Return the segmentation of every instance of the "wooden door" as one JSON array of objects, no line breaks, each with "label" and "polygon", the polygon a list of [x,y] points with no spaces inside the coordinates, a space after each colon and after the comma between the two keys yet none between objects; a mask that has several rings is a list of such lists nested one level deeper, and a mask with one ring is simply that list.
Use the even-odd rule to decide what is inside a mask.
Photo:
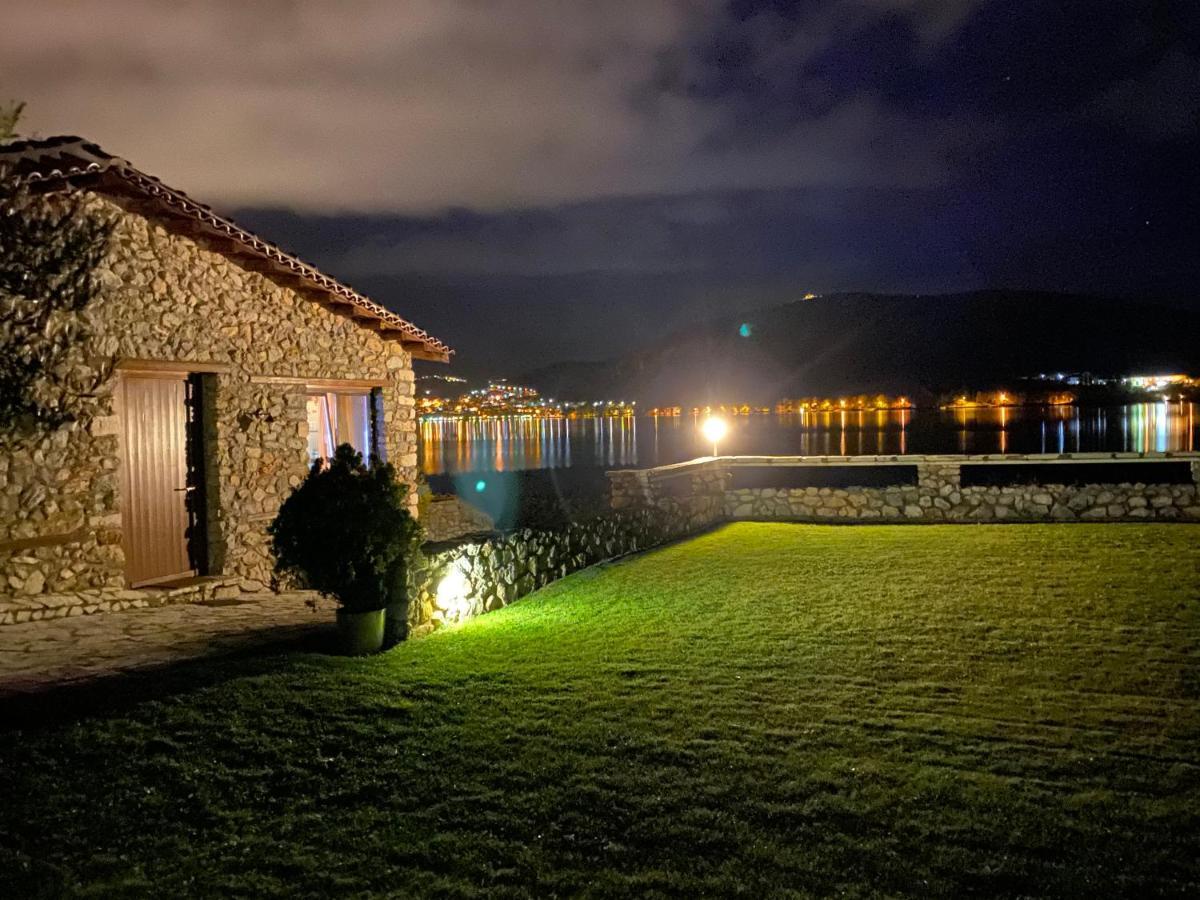
[{"label": "wooden door", "polygon": [[127,580],[134,586],[185,578],[195,574],[188,552],[188,388],[186,372],[181,374],[127,375],[121,379],[120,409],[123,443],[123,498],[122,517]]}]

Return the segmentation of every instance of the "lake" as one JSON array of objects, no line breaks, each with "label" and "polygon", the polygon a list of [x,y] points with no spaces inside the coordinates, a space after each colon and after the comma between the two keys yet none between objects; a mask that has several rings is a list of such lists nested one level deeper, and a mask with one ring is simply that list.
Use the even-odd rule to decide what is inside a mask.
[{"label": "lake", "polygon": [[[1043,453],[1109,451],[1191,451],[1200,447],[1200,419],[1195,402],[1133,404],[1106,408],[1023,407],[946,410],[935,409],[863,411],[729,417],[730,431],[718,448],[722,455],[857,455],[927,453]],[[602,469],[656,466],[712,454],[712,447],[699,434],[698,421],[690,415],[674,418],[635,417],[575,420],[516,417],[454,419],[430,417],[420,423],[420,465],[427,476],[441,476],[475,472],[506,472],[571,468]]]}]

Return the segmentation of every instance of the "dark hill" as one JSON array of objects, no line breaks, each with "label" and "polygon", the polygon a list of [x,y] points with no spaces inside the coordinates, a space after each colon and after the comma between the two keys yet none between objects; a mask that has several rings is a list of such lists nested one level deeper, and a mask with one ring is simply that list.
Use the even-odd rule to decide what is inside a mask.
[{"label": "dark hill", "polygon": [[948,295],[837,294],[763,310],[747,321],[749,336],[743,336],[743,320],[725,319],[705,322],[656,344],[605,363],[564,363],[525,374],[524,381],[555,397],[633,399],[644,405],[750,402],[769,403],[786,396],[895,392],[932,394],[961,387],[984,388],[1011,381],[1023,375],[1052,371],[1118,374],[1152,370],[1195,371],[1200,368],[1200,314],[1168,307],[1096,297],[1033,292],[988,291]]}]

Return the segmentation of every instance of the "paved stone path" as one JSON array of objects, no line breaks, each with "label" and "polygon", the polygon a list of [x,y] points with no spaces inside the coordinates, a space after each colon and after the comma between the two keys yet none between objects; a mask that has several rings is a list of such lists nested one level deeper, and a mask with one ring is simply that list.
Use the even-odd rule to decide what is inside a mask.
[{"label": "paved stone path", "polygon": [[296,640],[332,629],[334,604],[310,594],[244,595],[236,601],[215,605],[183,603],[174,605],[47,620],[0,627],[0,697],[34,693],[64,685],[86,682],[106,676],[209,656],[229,655]]}]

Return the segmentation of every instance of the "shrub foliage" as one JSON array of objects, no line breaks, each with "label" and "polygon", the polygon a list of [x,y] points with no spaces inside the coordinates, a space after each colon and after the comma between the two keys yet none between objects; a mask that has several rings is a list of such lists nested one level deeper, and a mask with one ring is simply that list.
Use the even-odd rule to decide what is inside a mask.
[{"label": "shrub foliage", "polygon": [[97,388],[111,375],[111,361],[84,360],[83,350],[91,331],[84,311],[101,289],[94,273],[107,252],[113,222],[86,208],[82,195],[71,193],[37,195],[0,173],[0,427],[35,422],[55,427],[93,415]]},{"label": "shrub foliage", "polygon": [[406,486],[397,481],[392,465],[374,462],[365,466],[361,455],[348,444],[342,444],[328,463],[316,461],[304,482],[286,498],[270,528],[277,575],[291,577],[299,586],[333,597],[347,610],[362,613],[404,600],[407,571],[421,544],[421,527],[405,507]]}]

